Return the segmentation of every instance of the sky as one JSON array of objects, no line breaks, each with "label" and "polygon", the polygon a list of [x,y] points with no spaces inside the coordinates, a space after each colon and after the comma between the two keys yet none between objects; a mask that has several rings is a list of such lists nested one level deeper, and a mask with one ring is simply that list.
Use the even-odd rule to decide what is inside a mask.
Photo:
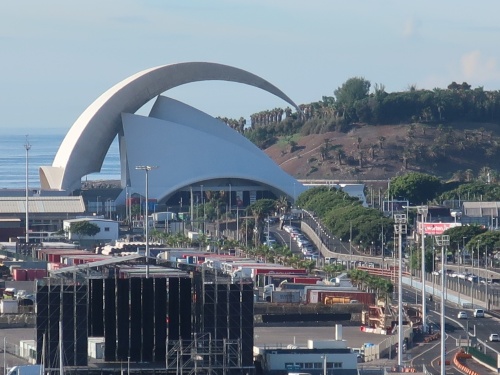
[{"label": "sky", "polygon": [[[312,103],[330,95],[350,77],[363,77],[374,84],[383,84],[387,92],[403,91],[414,85],[419,89],[445,88],[452,81],[469,83],[474,88],[482,85],[485,90],[500,90],[500,26],[498,19],[500,4],[497,0],[485,0],[479,3],[462,0],[419,1],[301,0],[88,0],[79,2],[64,0],[0,1],[0,136],[16,133],[66,133],[77,118],[97,97],[120,81],[142,70],[161,65],[194,61],[221,63],[249,71],[272,83],[298,104]],[[240,84],[216,81],[186,84],[163,93],[212,115],[238,119],[266,109],[285,108],[288,104],[262,90]]]}]

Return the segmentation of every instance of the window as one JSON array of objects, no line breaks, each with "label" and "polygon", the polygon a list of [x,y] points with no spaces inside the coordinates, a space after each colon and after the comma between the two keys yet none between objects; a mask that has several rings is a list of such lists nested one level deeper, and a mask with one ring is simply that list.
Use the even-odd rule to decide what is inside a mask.
[{"label": "window", "polygon": [[307,369],[312,369],[313,367],[313,363],[304,363],[304,368]]},{"label": "window", "polygon": [[109,232],[110,230],[110,228],[109,227],[105,227],[104,230],[105,232]]},{"label": "window", "polygon": [[315,369],[322,369],[323,367],[321,362],[316,362],[318,363],[313,363],[314,370]]},{"label": "window", "polygon": [[334,362],[333,365],[334,368],[342,368],[343,366],[342,367],[342,362]]},{"label": "window", "polygon": [[295,363],[295,368],[298,369],[304,368],[304,364],[302,363]]}]

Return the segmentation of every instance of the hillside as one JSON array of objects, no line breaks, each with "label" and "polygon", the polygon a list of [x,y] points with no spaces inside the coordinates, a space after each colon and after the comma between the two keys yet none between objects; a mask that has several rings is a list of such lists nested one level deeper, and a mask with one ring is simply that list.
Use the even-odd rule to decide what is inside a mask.
[{"label": "hillside", "polygon": [[353,125],[348,132],[333,132],[303,136],[296,135],[291,139],[282,138],[275,144],[264,151],[288,173],[299,179],[328,179],[346,181],[386,180],[392,177],[412,171],[416,171],[431,174],[447,180],[452,179],[467,181],[490,168],[493,172],[500,169],[500,126],[496,124],[453,123],[445,125],[410,124],[402,125]]}]

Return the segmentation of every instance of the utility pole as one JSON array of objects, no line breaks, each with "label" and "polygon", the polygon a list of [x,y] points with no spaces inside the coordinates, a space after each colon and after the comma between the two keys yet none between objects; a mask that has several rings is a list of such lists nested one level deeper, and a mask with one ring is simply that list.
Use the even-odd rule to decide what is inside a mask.
[{"label": "utility pole", "polygon": [[403,350],[404,335],[403,326],[403,310],[402,301],[403,297],[402,288],[402,234],[406,232],[406,228],[407,218],[405,214],[394,214],[394,233],[399,235],[398,236],[399,272],[398,295],[398,362],[398,366],[401,370],[403,362],[402,358]]},{"label": "utility pole", "polygon": [[28,255],[29,247],[29,190],[28,192],[29,186],[28,188],[29,182],[29,175],[28,171],[29,163],[29,151],[31,148],[31,144],[30,144],[28,139],[28,135],[26,135],[26,142],[24,146],[26,151],[26,176],[25,199],[26,210],[25,215],[25,239],[26,251],[26,255]]},{"label": "utility pole", "polygon": [[441,273],[441,306],[440,311],[441,315],[441,319],[440,323],[441,327],[441,367],[440,374],[446,374],[445,361],[446,363],[446,350],[445,343],[446,339],[445,334],[445,311],[446,275],[446,264],[444,256],[446,252],[445,249],[450,243],[450,235],[441,235],[436,237],[437,246],[441,246],[441,258],[442,262]]},{"label": "utility pole", "polygon": [[417,211],[421,216],[421,270],[422,276],[421,274],[422,286],[422,319],[423,331],[426,332],[427,330],[427,322],[426,299],[426,280],[425,257],[425,221],[428,211],[428,206],[418,206]]},{"label": "utility pole", "polygon": [[149,171],[153,169],[157,169],[157,166],[151,166],[147,165],[145,166],[136,166],[136,170],[144,170],[146,178],[145,185],[145,236],[146,248],[145,252],[146,258],[146,278],[149,278],[149,235],[148,229],[149,225],[148,216],[148,203],[149,197],[148,198],[149,191],[148,193],[149,187]]}]

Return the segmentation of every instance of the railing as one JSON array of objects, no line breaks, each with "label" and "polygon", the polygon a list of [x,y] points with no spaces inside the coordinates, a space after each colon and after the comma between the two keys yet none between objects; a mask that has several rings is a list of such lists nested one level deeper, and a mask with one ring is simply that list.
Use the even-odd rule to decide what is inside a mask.
[{"label": "railing", "polygon": [[479,361],[484,363],[492,367],[497,368],[497,359],[490,356],[485,354],[476,348],[468,346],[466,351]]}]

